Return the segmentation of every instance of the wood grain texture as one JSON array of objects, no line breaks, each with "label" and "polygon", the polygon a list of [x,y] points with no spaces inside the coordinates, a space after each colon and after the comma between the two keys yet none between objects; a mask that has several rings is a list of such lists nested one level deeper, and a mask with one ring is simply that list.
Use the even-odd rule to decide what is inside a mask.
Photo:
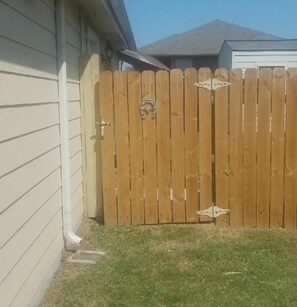
[{"label": "wood grain texture", "polygon": [[144,213],[144,189],[143,166],[142,126],[142,121],[139,112],[139,104],[141,100],[141,76],[140,72],[133,71],[128,73],[128,93],[129,125],[130,147],[130,169],[131,191],[131,221],[133,225],[138,224],[145,224]]},{"label": "wood grain texture", "polygon": [[284,228],[296,228],[296,214],[297,184],[297,162],[296,158],[297,146],[297,119],[297,103],[296,105],[297,97],[297,69],[288,69],[286,74],[287,94],[287,98],[286,102],[287,106],[286,131],[286,146],[285,169],[285,191],[284,218]]},{"label": "wood grain texture", "polygon": [[230,207],[231,211],[230,216],[230,226],[243,226],[243,133],[242,129],[243,119],[242,114],[243,92],[243,86],[242,73],[241,69],[231,70],[229,78],[231,82],[229,100],[229,129],[230,133],[229,140],[229,154],[230,178],[229,182],[230,186]]},{"label": "wood grain texture", "polygon": [[194,87],[194,83],[197,82],[198,75],[197,74],[197,69],[185,69],[185,103],[184,107],[185,111],[185,176],[186,198],[186,222],[198,222],[198,216],[196,213],[199,209],[198,186],[198,96],[198,91],[196,87]]},{"label": "wood grain texture", "polygon": [[158,110],[157,117],[157,154],[158,176],[158,193],[159,215],[159,223],[168,223],[172,222],[172,212],[170,195],[171,181],[171,176],[170,167],[171,163],[170,156],[170,116],[169,83],[169,76],[168,72],[164,71],[160,71],[156,73],[156,98]]},{"label": "wood grain texture", "polygon": [[273,70],[272,89],[272,107],[271,140],[271,182],[270,197],[271,201],[270,212],[270,227],[283,227],[284,184],[284,176],[285,136],[284,126],[285,106],[285,81],[286,77],[285,70],[281,68],[277,68]]},{"label": "wood grain texture", "polygon": [[[114,95],[115,127],[116,156],[116,176],[118,199],[118,225],[127,225],[131,224],[130,188],[129,157],[129,133],[128,124],[127,83],[127,72],[114,72]],[[107,130],[108,126],[104,129]]]},{"label": "wood grain texture", "polygon": [[[215,202],[218,207],[223,208],[229,208],[229,157],[228,134],[228,113],[229,87],[223,87],[215,90],[215,102],[214,106],[215,110],[215,131],[213,131],[215,138]],[[229,77],[227,69],[217,69],[215,72],[215,78],[222,81],[228,81]],[[225,214],[217,218],[216,221],[217,224],[223,226],[229,226],[229,214]]]},{"label": "wood grain texture", "polygon": [[257,96],[257,69],[247,69],[245,72],[244,99],[244,196],[244,226],[256,227],[256,118]]},{"label": "wood grain texture", "polygon": [[[117,211],[116,190],[115,179],[114,140],[114,133],[113,131],[114,127],[111,127],[111,129],[105,129],[104,137],[101,141],[102,165],[103,193],[104,222],[105,226],[113,226],[117,225]],[[113,106],[114,102],[113,95],[113,76],[111,72],[106,71],[101,73],[100,78],[100,91],[99,89],[100,97],[100,113],[102,118],[114,125],[114,121]]]},{"label": "wood grain texture", "polygon": [[[208,208],[212,205],[212,137],[212,99],[211,92],[203,88],[199,88],[199,175],[199,179],[200,187],[199,185],[200,195],[199,210],[204,210]],[[203,82],[211,78],[211,73],[210,69],[206,68],[201,68],[198,72],[198,78],[199,82]],[[212,221],[209,217],[200,216],[200,221]]]},{"label": "wood grain texture", "polygon": [[257,226],[261,228],[269,228],[270,204],[270,179],[271,175],[270,171],[271,167],[270,161],[271,147],[270,126],[271,108],[271,98],[272,76],[271,69],[260,69],[259,74],[258,108],[257,137]]},{"label": "wood grain texture", "polygon": [[183,118],[184,108],[183,102],[184,102],[183,76],[183,72],[180,70],[172,70],[170,74],[170,85],[171,107],[171,144],[172,166],[172,194],[173,202],[172,200],[173,212],[173,222],[185,222],[185,178],[184,145],[184,122]]},{"label": "wood grain texture", "polygon": [[[151,118],[151,112],[143,121],[143,141],[144,163],[144,175],[145,197],[145,224],[158,224],[157,195],[157,140],[156,123],[156,119]],[[146,99],[151,99],[155,100],[155,77],[154,72],[150,71],[144,71],[142,74],[142,101]]]}]

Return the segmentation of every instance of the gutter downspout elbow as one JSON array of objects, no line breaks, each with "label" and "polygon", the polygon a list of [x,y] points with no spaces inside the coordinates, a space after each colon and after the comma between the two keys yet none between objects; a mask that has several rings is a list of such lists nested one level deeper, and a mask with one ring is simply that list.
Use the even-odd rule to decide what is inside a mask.
[{"label": "gutter downspout elbow", "polygon": [[66,249],[72,250],[74,249],[78,249],[81,238],[74,234],[73,230],[72,219],[71,195],[70,168],[69,138],[68,106],[67,87],[67,79],[65,41],[65,23],[64,0],[56,0],[56,20],[57,42],[57,53],[58,75],[59,106],[60,126],[61,160],[62,191],[62,200],[63,222],[63,232],[65,241]]}]

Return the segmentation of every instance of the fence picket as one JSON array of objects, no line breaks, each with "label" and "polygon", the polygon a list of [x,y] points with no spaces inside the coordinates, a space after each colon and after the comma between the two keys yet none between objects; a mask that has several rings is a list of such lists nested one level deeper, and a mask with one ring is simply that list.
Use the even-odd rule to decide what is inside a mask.
[{"label": "fence picket", "polygon": [[[114,152],[114,136],[112,127],[106,127],[104,133],[104,137],[101,141],[102,165],[102,173],[103,195],[104,222],[106,226],[113,226],[117,225],[117,207],[116,196],[115,175]],[[112,123],[114,126],[114,120],[113,107],[114,103],[113,88],[113,73],[106,71],[101,73],[99,86],[100,112],[101,118],[108,122]]]},{"label": "fence picket", "polygon": [[284,133],[284,124],[285,92],[285,70],[282,68],[277,68],[273,70],[272,93],[272,118],[271,131],[272,135],[271,150],[271,193],[270,200],[271,198],[270,217],[270,227],[283,227],[283,211],[284,189],[284,158],[285,154],[284,147],[285,142],[284,141],[285,134]]},{"label": "fence picket", "polygon": [[118,201],[118,225],[127,225],[131,224],[130,190],[129,155],[129,140],[128,117],[128,105],[127,100],[128,96],[127,89],[127,73],[118,71],[114,73],[114,93],[115,131],[116,153],[116,177]]},{"label": "fence picket", "polygon": [[[145,224],[158,224],[157,199],[157,159],[156,154],[157,150],[156,148],[157,144],[156,131],[156,119],[151,118],[151,112],[143,121],[143,141],[144,163],[144,175],[145,197]],[[142,74],[142,100],[149,99],[155,100],[155,75],[153,71],[144,71]]]},{"label": "fence picket", "polygon": [[158,179],[158,192],[159,214],[159,223],[168,223],[172,222],[172,212],[170,194],[171,181],[170,166],[170,111],[169,88],[169,73],[165,71],[160,71],[156,73],[156,99],[158,107],[157,120],[157,151]]},{"label": "fence picket", "polygon": [[287,106],[286,137],[286,150],[285,167],[286,165],[285,174],[285,193],[284,216],[284,228],[296,228],[296,214],[297,184],[297,161],[296,157],[297,147],[297,103],[297,69],[287,69],[287,98],[286,102]]},{"label": "fence picket", "polygon": [[259,71],[258,117],[257,130],[258,135],[257,136],[257,226],[264,228],[268,228],[269,226],[270,194],[270,158],[271,148],[270,128],[271,106],[271,98],[272,76],[271,69],[264,68]]},{"label": "fence picket", "polygon": [[198,121],[198,117],[197,88],[193,86],[195,82],[197,82],[197,69],[186,69],[185,72],[185,142],[185,175],[186,197],[186,222],[198,222],[198,216],[196,213],[199,209],[198,186],[198,133],[197,129]]},{"label": "fence picket", "polygon": [[257,70],[253,69],[248,69],[245,71],[244,96],[244,226],[256,227],[256,116],[257,94]]},{"label": "fence picket", "polygon": [[171,144],[172,166],[172,191],[173,221],[176,222],[185,222],[185,195],[184,188],[185,190],[184,181],[184,143],[183,110],[183,103],[184,99],[183,94],[183,72],[180,70],[172,70],[170,74],[170,85],[171,107]]},{"label": "fence picket", "polygon": [[230,216],[230,226],[243,226],[243,133],[242,128],[243,121],[242,114],[243,92],[243,82],[241,69],[235,69],[230,71],[230,83],[231,81],[229,100],[230,100],[229,107],[229,141],[230,179],[229,183],[230,189],[229,195],[230,199],[230,207],[231,211]]},{"label": "fence picket", "polygon": [[[229,90],[228,87],[223,87],[215,90],[215,105],[214,103],[215,111],[215,131],[213,132],[215,135],[215,198],[216,205],[222,208],[229,208],[229,167],[228,132],[228,94]],[[225,69],[217,69],[215,72],[215,78],[222,81],[228,81],[228,71]],[[218,217],[216,221],[217,225],[229,225],[229,215],[223,215]]]},{"label": "fence picket", "polygon": [[[203,88],[199,88],[199,156],[199,172],[200,182],[199,187],[200,193],[199,210],[204,210],[208,208],[212,205],[212,96],[211,92]],[[211,78],[211,73],[210,69],[206,68],[201,68],[198,72],[198,78],[199,82],[203,82]],[[201,216],[199,221],[211,221],[210,217]]]},{"label": "fence picket", "polygon": [[131,191],[131,216],[132,224],[144,224],[144,192],[143,169],[143,159],[142,136],[142,123],[141,118],[139,112],[139,104],[141,100],[141,73],[134,71],[128,72],[128,98],[129,120],[130,149],[130,169]]}]

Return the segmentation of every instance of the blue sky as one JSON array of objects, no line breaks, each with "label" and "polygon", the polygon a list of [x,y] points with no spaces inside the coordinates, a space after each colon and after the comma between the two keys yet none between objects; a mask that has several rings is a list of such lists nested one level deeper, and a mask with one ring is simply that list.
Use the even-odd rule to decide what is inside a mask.
[{"label": "blue sky", "polygon": [[124,0],[126,8],[134,35],[137,46],[140,47],[171,35],[184,32],[215,19],[219,19],[246,27],[287,38],[297,38],[297,0],[197,0]]}]

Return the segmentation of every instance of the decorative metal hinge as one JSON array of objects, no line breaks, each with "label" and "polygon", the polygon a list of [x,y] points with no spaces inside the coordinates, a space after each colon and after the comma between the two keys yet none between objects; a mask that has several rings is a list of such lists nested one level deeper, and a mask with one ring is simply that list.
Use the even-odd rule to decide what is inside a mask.
[{"label": "decorative metal hinge", "polygon": [[208,81],[194,83],[194,86],[204,88],[208,90],[212,90],[214,91],[222,87],[230,86],[231,84],[230,82],[222,81],[219,80],[214,78],[211,78],[207,80]]},{"label": "decorative metal hinge", "polygon": [[199,211],[196,212],[196,214],[204,216],[207,216],[211,218],[216,218],[221,215],[226,214],[232,211],[230,209],[226,209],[220,208],[216,206],[212,206],[207,209]]}]

